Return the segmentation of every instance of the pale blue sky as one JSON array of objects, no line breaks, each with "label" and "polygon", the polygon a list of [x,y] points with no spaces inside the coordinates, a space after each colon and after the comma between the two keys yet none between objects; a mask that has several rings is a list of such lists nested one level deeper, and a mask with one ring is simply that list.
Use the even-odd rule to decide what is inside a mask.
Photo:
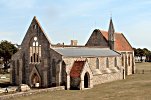
[{"label": "pale blue sky", "polygon": [[116,32],[122,32],[127,38],[133,47],[141,47],[141,48],[145,47],[151,49],[151,38],[150,40],[151,34],[151,0],[0,0],[0,40],[7,40],[13,42],[11,43],[16,43],[20,44],[34,16],[37,16],[38,19],[49,38],[52,43],[61,43],[65,42],[65,44],[69,44],[71,39],[77,39],[79,43],[77,44],[85,44],[92,32],[95,28],[104,30],[108,30],[108,26],[110,17],[112,12],[113,21],[115,28]]}]

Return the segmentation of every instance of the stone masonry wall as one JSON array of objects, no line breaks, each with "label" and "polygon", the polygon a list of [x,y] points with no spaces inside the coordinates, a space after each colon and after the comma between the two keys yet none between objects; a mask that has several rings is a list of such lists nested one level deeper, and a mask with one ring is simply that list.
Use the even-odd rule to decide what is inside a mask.
[{"label": "stone masonry wall", "polygon": [[[63,67],[59,65],[63,65],[59,63],[62,63],[62,56],[58,53],[52,49],[50,49],[50,53],[51,57],[50,56],[51,67],[51,71],[50,76],[52,76],[51,80],[50,80],[52,84],[55,84],[56,85],[61,83],[57,81],[61,80],[59,78],[61,78],[61,76],[59,77],[59,74],[60,76],[62,72],[60,72],[60,67]],[[53,73],[57,74],[55,76],[51,74]],[[54,66],[53,62],[54,60],[55,64]]]},{"label": "stone masonry wall", "polygon": [[101,32],[99,31],[101,30],[95,29],[87,42],[85,46],[91,46],[95,47],[93,46],[102,47],[108,47],[108,44],[104,38]]},{"label": "stone masonry wall", "polygon": [[123,73],[124,72],[120,71],[116,73],[103,74],[99,75],[97,75],[93,76],[93,84],[95,85],[99,84],[113,81],[118,80],[122,80],[123,78]]},{"label": "stone masonry wall", "polygon": [[[96,69],[96,60],[97,58],[96,57],[86,58],[79,58],[81,57],[77,58],[79,57],[75,58],[71,58],[67,57],[69,58],[63,58],[63,59],[67,65],[66,68],[67,73],[70,73],[70,71],[73,65],[74,61],[79,60],[88,60],[88,65],[89,63],[90,68],[92,71]],[[99,61],[99,70],[101,71],[102,70],[106,70],[107,66],[106,65],[106,61],[107,57],[98,57]],[[115,63],[114,61],[115,57],[108,57],[109,65],[109,69],[113,69],[115,68],[114,64],[115,66],[114,62]],[[122,67],[121,64],[121,57],[120,56],[116,56],[117,60],[117,65],[118,67]]]},{"label": "stone masonry wall", "polygon": [[124,63],[122,65],[125,69],[125,73],[126,75],[130,75],[135,73],[135,65],[134,56],[134,52],[130,51],[124,51],[119,53],[123,54],[122,55],[122,59],[124,59],[120,62]]},{"label": "stone masonry wall", "polygon": [[[36,17],[34,17],[31,23],[23,40],[21,46],[20,50],[12,57],[12,60],[15,61],[15,62],[19,60],[19,67],[17,67],[17,63],[15,63],[15,70],[16,70],[13,76],[15,76],[16,82],[15,80],[15,84],[19,85],[20,84],[23,82],[25,84],[27,84],[31,86],[31,77],[28,77],[33,75],[30,75],[35,73],[32,73],[32,72],[35,67],[41,79],[41,83],[40,81],[42,87],[47,87],[49,85],[47,80],[52,78],[51,77],[51,76],[47,74],[50,73],[51,68],[50,67],[50,51],[49,53],[50,45],[51,45],[50,42],[45,34]],[[34,54],[33,51],[34,49],[31,50],[29,49],[34,47],[33,42],[37,36],[37,40],[38,46],[42,49],[38,49],[39,56],[38,61],[39,62],[31,60],[31,54],[35,55]],[[18,69],[20,69],[19,75],[17,76],[16,74]],[[37,56],[34,56],[35,59],[37,59]],[[32,57],[33,59],[33,56]],[[21,77],[18,77],[19,76]]]}]

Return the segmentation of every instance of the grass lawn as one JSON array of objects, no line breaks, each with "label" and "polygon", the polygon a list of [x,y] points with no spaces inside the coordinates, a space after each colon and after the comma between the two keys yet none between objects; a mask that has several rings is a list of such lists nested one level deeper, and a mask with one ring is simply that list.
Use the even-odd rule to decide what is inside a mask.
[{"label": "grass lawn", "polygon": [[136,63],[136,69],[139,70],[144,70],[142,69],[147,70],[151,70],[151,62],[144,62],[142,63]]},{"label": "grass lawn", "polygon": [[[151,98],[151,73],[147,73],[145,74],[138,74],[127,76],[125,80],[121,80],[108,83],[106,83],[94,86],[94,88],[86,90],[69,90],[55,91],[33,95],[26,97],[21,97],[13,99],[10,100],[150,100]],[[151,63],[136,63],[137,69],[145,68],[149,70],[150,70],[151,66]]]}]

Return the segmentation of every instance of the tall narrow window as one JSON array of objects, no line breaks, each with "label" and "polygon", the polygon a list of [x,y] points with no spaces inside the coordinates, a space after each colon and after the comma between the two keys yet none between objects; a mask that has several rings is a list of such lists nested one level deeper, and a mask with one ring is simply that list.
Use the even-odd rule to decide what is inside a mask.
[{"label": "tall narrow window", "polygon": [[35,37],[31,40],[30,53],[30,61],[35,63],[36,62],[40,62],[41,54],[41,46],[39,42],[37,37]]},{"label": "tall narrow window", "polygon": [[131,60],[130,62],[131,58],[130,60],[130,53],[128,56],[128,64],[130,67]]},{"label": "tall narrow window", "polygon": [[20,68],[19,60],[17,60],[17,75],[19,75],[19,66]]},{"label": "tall narrow window", "polygon": [[33,25],[33,29],[36,29],[37,27],[37,25]]},{"label": "tall narrow window", "polygon": [[39,62],[39,58],[38,60],[39,56],[38,54],[37,57],[37,62]]},{"label": "tall narrow window", "polygon": [[106,61],[106,68],[109,68],[109,60],[107,56]]},{"label": "tall narrow window", "polygon": [[124,66],[124,54],[122,54],[122,66]]},{"label": "tall narrow window", "polygon": [[34,63],[35,61],[35,53],[33,54],[34,56]]},{"label": "tall narrow window", "polygon": [[31,59],[31,62],[33,62],[32,59],[32,55],[30,59]]},{"label": "tall narrow window", "polygon": [[52,61],[52,76],[55,77],[56,75],[56,63],[54,58]]},{"label": "tall narrow window", "polygon": [[115,56],[114,61],[114,66],[117,67],[117,58]]},{"label": "tall narrow window", "polygon": [[100,59],[96,58],[96,69],[99,69],[99,60]]}]

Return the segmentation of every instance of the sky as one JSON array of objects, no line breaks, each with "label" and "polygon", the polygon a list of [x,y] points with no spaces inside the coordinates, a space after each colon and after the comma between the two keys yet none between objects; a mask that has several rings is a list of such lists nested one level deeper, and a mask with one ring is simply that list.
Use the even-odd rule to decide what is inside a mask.
[{"label": "sky", "polygon": [[0,0],[0,40],[7,40],[13,43],[17,44],[21,44],[21,43],[34,16],[36,16],[45,32],[50,40],[52,44],[61,43],[70,44],[70,40],[73,39],[78,40],[78,44],[84,45],[87,41],[92,33],[94,29],[108,30],[110,18],[112,17],[113,22],[114,26],[116,32],[122,32],[128,40],[133,47],[138,48],[147,48],[151,50],[151,38],[150,40],[151,34],[151,0]]}]

